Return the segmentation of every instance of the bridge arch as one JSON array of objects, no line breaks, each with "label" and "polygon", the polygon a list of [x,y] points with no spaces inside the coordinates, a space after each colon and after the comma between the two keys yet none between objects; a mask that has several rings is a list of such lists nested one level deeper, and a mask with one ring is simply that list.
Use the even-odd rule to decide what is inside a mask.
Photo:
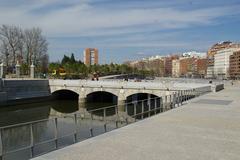
[{"label": "bridge arch", "polygon": [[124,96],[127,101],[128,96],[129,97],[137,94],[147,94],[154,95],[156,97],[162,97],[163,93],[159,92],[160,91],[156,92],[148,90],[133,90],[131,91],[127,91]]},{"label": "bridge arch", "polygon": [[126,102],[138,101],[148,99],[155,98],[159,97],[159,96],[152,93],[144,92],[137,92],[139,93],[129,94],[126,98]]},{"label": "bridge arch", "polygon": [[[108,106],[116,105],[118,101],[118,96],[110,92],[104,91],[94,91],[96,92],[92,92],[86,95],[85,101],[87,105],[85,106],[89,109],[95,109]],[[97,108],[95,107],[98,106]]]},{"label": "bridge arch", "polygon": [[52,92],[52,97],[55,99],[66,99],[73,100],[77,100],[79,99],[79,95],[76,91],[69,89],[58,89],[60,90],[56,90]]}]

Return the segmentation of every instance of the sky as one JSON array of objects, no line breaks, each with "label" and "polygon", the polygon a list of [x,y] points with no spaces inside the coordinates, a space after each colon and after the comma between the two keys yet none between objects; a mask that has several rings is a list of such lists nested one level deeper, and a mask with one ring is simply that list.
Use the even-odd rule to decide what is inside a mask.
[{"label": "sky", "polygon": [[24,28],[37,27],[41,28],[49,43],[49,51],[50,61],[56,61],[61,60],[64,54],[69,56],[72,52],[77,59],[83,60],[83,50],[88,47],[99,48],[100,63],[111,63],[109,62],[120,63],[130,60],[136,60],[154,55],[163,55],[179,53],[194,50],[201,52],[206,52],[209,47],[215,43],[228,40],[235,42],[240,42],[240,0],[142,0],[0,0],[0,24],[15,25]]}]

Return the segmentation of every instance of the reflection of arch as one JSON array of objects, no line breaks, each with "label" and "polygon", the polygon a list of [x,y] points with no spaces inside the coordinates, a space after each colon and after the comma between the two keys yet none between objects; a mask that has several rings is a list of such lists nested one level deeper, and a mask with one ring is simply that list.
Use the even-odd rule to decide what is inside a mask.
[{"label": "reflection of arch", "polygon": [[66,89],[60,89],[62,90],[57,90],[52,93],[53,98],[58,99],[65,99],[78,100],[79,94],[76,92],[72,90]]},{"label": "reflection of arch", "polygon": [[72,113],[78,111],[79,107],[78,109],[78,101],[66,100],[58,100],[56,101],[52,101],[51,105],[52,109],[53,109],[58,112],[61,113]]},{"label": "reflection of arch", "polygon": [[104,91],[93,91],[95,92],[88,93],[86,96],[87,102],[91,101],[100,102],[108,102],[112,100],[113,102],[114,98],[116,101],[118,97],[117,95],[110,92]]},{"label": "reflection of arch", "polygon": [[[126,97],[126,101],[129,102],[133,101],[144,100],[150,98],[155,98],[160,97],[152,93],[139,92],[137,93],[131,94]],[[148,97],[149,96],[151,97]]]},{"label": "reflection of arch", "polygon": [[137,91],[130,91],[126,93],[125,94],[125,99],[126,99],[130,96],[135,94],[139,94],[143,93],[144,94],[148,94],[155,95],[157,97],[161,97],[162,95],[162,93],[157,94],[149,90],[150,91],[146,90],[143,91],[139,90],[137,90],[139,91],[135,90]]}]

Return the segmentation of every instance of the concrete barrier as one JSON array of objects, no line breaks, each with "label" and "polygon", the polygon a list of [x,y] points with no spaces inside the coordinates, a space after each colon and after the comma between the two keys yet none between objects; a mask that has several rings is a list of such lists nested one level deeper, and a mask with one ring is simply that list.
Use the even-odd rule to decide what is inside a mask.
[{"label": "concrete barrier", "polygon": [[5,97],[0,99],[3,101],[4,100],[10,101],[24,99],[36,98],[41,97],[45,97],[50,96],[49,84],[48,80],[3,80],[5,79],[1,80],[1,87],[0,94],[1,92],[1,97]]},{"label": "concrete barrier", "polygon": [[216,92],[220,91],[224,89],[224,84],[213,84],[212,87],[212,92]]}]

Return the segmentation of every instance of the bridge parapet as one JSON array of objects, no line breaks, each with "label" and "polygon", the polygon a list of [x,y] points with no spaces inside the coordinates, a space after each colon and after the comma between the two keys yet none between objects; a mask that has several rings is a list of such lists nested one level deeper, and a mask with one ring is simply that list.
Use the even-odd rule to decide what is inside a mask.
[{"label": "bridge parapet", "polygon": [[[198,84],[190,83],[188,84],[176,83],[146,82],[138,82],[116,81],[99,81],[79,80],[49,80],[49,84],[51,92],[52,93],[59,90],[70,90],[78,94],[79,96],[79,101],[80,103],[84,103],[87,96],[92,93],[95,92],[107,92],[112,94],[118,97],[118,105],[124,104],[127,98],[128,97],[135,94],[141,93],[145,93],[154,95],[158,97],[162,97],[174,94],[179,95],[179,91],[191,90],[192,91],[198,92],[202,91],[207,92],[211,91],[211,85],[207,84]],[[174,97],[168,96],[173,99]]]}]

